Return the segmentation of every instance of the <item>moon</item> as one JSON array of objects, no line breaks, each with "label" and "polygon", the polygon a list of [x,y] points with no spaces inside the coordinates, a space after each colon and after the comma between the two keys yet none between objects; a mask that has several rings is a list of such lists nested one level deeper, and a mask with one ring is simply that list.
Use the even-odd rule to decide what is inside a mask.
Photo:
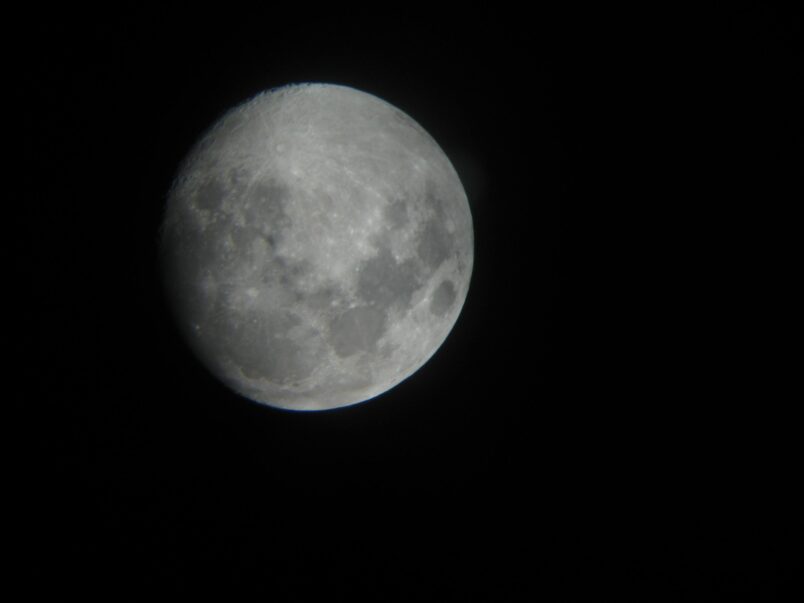
[{"label": "moon", "polygon": [[160,231],[160,250],[166,293],[180,331],[199,360],[220,381],[247,399],[274,407],[293,410],[325,410],[360,403],[386,392],[421,368],[443,344],[457,320],[467,296],[473,264],[473,225],[467,196],[452,164],[431,136],[408,115],[374,95],[345,86],[315,83],[291,85],[263,92],[226,113],[200,138],[180,167],[169,192]]}]

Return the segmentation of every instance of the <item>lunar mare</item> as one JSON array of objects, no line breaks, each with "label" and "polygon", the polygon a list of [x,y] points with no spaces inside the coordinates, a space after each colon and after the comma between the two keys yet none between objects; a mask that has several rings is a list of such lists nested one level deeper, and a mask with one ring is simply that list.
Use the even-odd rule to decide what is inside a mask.
[{"label": "lunar mare", "polygon": [[307,83],[268,91],[229,111],[202,136],[181,167],[169,194],[161,232],[161,248],[166,288],[181,331],[200,360],[217,378],[247,398],[276,407],[298,410],[321,410],[359,403],[383,393],[418,370],[442,344],[457,320],[467,294],[473,264],[473,231],[469,205],[458,175],[439,146],[412,118],[377,97],[347,87]]}]

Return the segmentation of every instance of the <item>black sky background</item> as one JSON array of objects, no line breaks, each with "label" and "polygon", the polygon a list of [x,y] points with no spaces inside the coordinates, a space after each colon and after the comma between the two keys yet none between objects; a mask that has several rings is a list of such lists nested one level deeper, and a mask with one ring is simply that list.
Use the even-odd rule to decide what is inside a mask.
[{"label": "black sky background", "polygon": [[[781,384],[795,366],[775,339],[790,329],[782,316],[798,275],[782,266],[793,254],[790,208],[802,198],[791,177],[800,172],[801,20],[756,3],[731,3],[706,13],[559,10],[447,12],[306,7],[185,14],[135,8],[21,19],[10,58],[21,110],[10,118],[22,130],[20,188],[11,198],[13,255],[23,294],[21,363],[8,378],[21,421],[11,421],[13,525],[22,533],[17,574],[29,589],[117,597],[126,594],[246,593],[273,601],[579,600],[779,600],[796,567],[787,550],[799,537],[793,497],[798,434],[791,414],[797,401]],[[344,84],[375,94],[408,113],[432,135],[453,161],[471,200],[476,242],[473,282],[459,322],[439,352],[415,375],[374,401],[333,412],[293,413],[262,407],[230,393],[197,364],[174,331],[159,288],[156,237],[165,196],[178,164],[200,133],[230,107],[267,88],[305,80]]]}]

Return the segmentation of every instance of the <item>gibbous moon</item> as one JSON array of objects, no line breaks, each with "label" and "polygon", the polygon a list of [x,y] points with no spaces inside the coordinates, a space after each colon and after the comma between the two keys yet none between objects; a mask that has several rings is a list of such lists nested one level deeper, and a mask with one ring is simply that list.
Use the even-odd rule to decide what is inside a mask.
[{"label": "gibbous moon", "polygon": [[457,320],[468,291],[473,262],[473,227],[467,198],[455,169],[434,140],[411,117],[375,96],[348,87],[306,83],[267,91],[229,111],[202,136],[182,165],[170,191],[161,231],[161,248],[166,290],[181,330],[197,357],[217,378],[244,397],[275,407],[296,410],[323,410],[355,404],[385,392],[417,371],[443,343]]}]

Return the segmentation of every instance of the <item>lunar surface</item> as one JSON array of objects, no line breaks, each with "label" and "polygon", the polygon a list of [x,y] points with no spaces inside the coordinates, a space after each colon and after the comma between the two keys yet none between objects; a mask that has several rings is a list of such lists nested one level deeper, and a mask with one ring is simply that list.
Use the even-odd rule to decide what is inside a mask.
[{"label": "lunar surface", "polygon": [[166,289],[181,330],[195,354],[216,377],[244,397],[271,406],[295,410],[323,410],[359,403],[385,392],[418,370],[442,344],[457,320],[468,291],[473,261],[473,227],[466,195],[452,164],[433,139],[409,116],[375,96],[340,85],[304,84],[270,90],[229,111],[203,135],[182,165],[170,191],[161,231],[161,247]]}]

